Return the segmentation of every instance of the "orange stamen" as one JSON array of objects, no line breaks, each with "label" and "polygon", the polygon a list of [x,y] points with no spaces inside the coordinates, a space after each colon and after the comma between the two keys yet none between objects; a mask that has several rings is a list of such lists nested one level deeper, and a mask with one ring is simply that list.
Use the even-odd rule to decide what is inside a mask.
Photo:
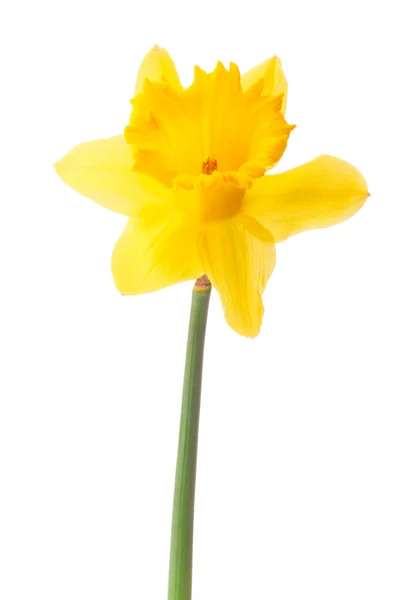
[{"label": "orange stamen", "polygon": [[211,175],[218,167],[217,160],[215,159],[211,159],[209,156],[206,161],[202,163],[202,173],[209,175]]}]

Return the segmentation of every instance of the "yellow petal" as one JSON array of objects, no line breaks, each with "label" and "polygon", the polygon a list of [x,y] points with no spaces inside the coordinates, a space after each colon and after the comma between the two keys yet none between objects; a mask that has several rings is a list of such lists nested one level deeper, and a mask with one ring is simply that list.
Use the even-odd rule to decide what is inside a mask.
[{"label": "yellow petal", "polygon": [[280,113],[285,114],[288,86],[282,67],[280,59],[276,56],[273,57],[261,63],[250,70],[242,76],[241,81],[244,91],[246,90],[254,84],[260,79],[264,78],[264,86],[262,91],[262,95],[268,95],[275,96],[279,94],[284,94],[283,102]]},{"label": "yellow petal", "polygon": [[149,200],[166,196],[166,192],[162,186],[147,176],[142,176],[132,170],[133,162],[131,148],[126,142],[124,136],[115,137],[88,142],[79,145],[72,149],[68,154],[55,164],[55,168],[58,174],[63,181],[78,192],[110,210],[129,216],[135,216],[138,212],[141,204]]},{"label": "yellow petal", "polygon": [[190,279],[196,279],[203,275],[203,270],[200,262],[194,225],[185,221],[183,214],[164,204],[150,204],[141,209],[139,218],[130,218],[120,238],[115,246],[112,258],[112,272],[117,289],[124,294],[137,294],[151,292]]},{"label": "yellow petal", "polygon": [[331,156],[321,156],[301,166],[280,174],[263,177],[255,181],[254,185],[246,194],[242,210],[256,219],[272,233],[276,242],[282,241],[290,236],[305,230],[326,227],[339,223],[351,217],[362,207],[369,194],[365,179],[357,169],[345,161]]},{"label": "yellow petal", "polygon": [[205,272],[219,293],[225,313],[225,317],[229,325],[240,334],[249,337],[254,337],[259,333],[263,314],[263,306],[261,296],[275,265],[275,248],[272,238],[256,220],[241,217],[233,219],[213,221],[206,225],[201,235],[200,246],[202,262]]},{"label": "yellow petal", "polygon": [[134,96],[143,91],[143,88],[145,79],[155,82],[165,82],[177,89],[182,89],[180,81],[174,62],[166,50],[156,45],[149,51],[142,61],[138,74],[135,87]]}]

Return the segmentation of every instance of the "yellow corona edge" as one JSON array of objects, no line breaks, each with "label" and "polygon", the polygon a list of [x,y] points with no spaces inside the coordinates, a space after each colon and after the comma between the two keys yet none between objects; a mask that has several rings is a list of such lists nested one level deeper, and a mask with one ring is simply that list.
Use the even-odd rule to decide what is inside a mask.
[{"label": "yellow corona edge", "polygon": [[361,208],[369,194],[365,180],[358,170],[347,162],[331,156],[321,156],[299,167],[280,174],[266,175],[281,158],[293,128],[284,118],[287,84],[279,59],[273,57],[241,76],[235,63],[227,70],[220,62],[211,74],[195,67],[194,83],[187,88],[182,87],[173,61],[166,51],[156,46],[145,57],[138,74],[130,121],[123,135],[80,144],[54,165],[61,179],[75,190],[107,208],[129,217],[124,231],[115,246],[112,259],[112,272],[117,289],[124,294],[146,293],[187,280],[195,280],[206,274],[219,293],[228,324],[240,334],[254,338],[259,332],[263,313],[262,295],[275,265],[275,243],[304,230],[329,226],[348,219]]}]

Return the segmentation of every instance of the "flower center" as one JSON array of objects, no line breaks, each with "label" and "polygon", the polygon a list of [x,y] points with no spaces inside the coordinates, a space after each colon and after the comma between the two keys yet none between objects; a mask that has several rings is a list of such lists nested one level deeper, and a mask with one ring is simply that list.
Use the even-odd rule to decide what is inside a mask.
[{"label": "flower center", "polygon": [[186,89],[178,89],[164,81],[145,81],[143,89],[132,101],[133,107],[129,125],[125,129],[125,139],[132,147],[135,170],[156,179],[167,187],[180,186],[190,190],[201,182],[210,188],[221,180],[239,189],[248,189],[255,178],[261,177],[278,162],[284,152],[292,126],[288,125],[281,112],[283,95],[269,96],[263,94],[263,79],[244,90],[241,83],[240,73],[236,65],[231,64],[229,71],[219,62],[213,73],[207,73],[196,67],[194,83]]},{"label": "flower center", "polygon": [[202,173],[207,175],[211,175],[214,171],[218,169],[218,165],[217,160],[212,158],[208,157],[207,160],[202,163]]}]

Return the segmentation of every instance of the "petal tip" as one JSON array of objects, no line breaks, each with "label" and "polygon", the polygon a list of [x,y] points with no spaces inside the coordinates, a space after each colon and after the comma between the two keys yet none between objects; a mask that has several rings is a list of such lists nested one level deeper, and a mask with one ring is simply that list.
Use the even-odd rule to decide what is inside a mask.
[{"label": "petal tip", "polygon": [[67,183],[66,179],[65,174],[67,170],[65,166],[66,164],[66,160],[65,162],[66,155],[55,162],[53,165],[55,172],[61,180],[65,183]]}]

